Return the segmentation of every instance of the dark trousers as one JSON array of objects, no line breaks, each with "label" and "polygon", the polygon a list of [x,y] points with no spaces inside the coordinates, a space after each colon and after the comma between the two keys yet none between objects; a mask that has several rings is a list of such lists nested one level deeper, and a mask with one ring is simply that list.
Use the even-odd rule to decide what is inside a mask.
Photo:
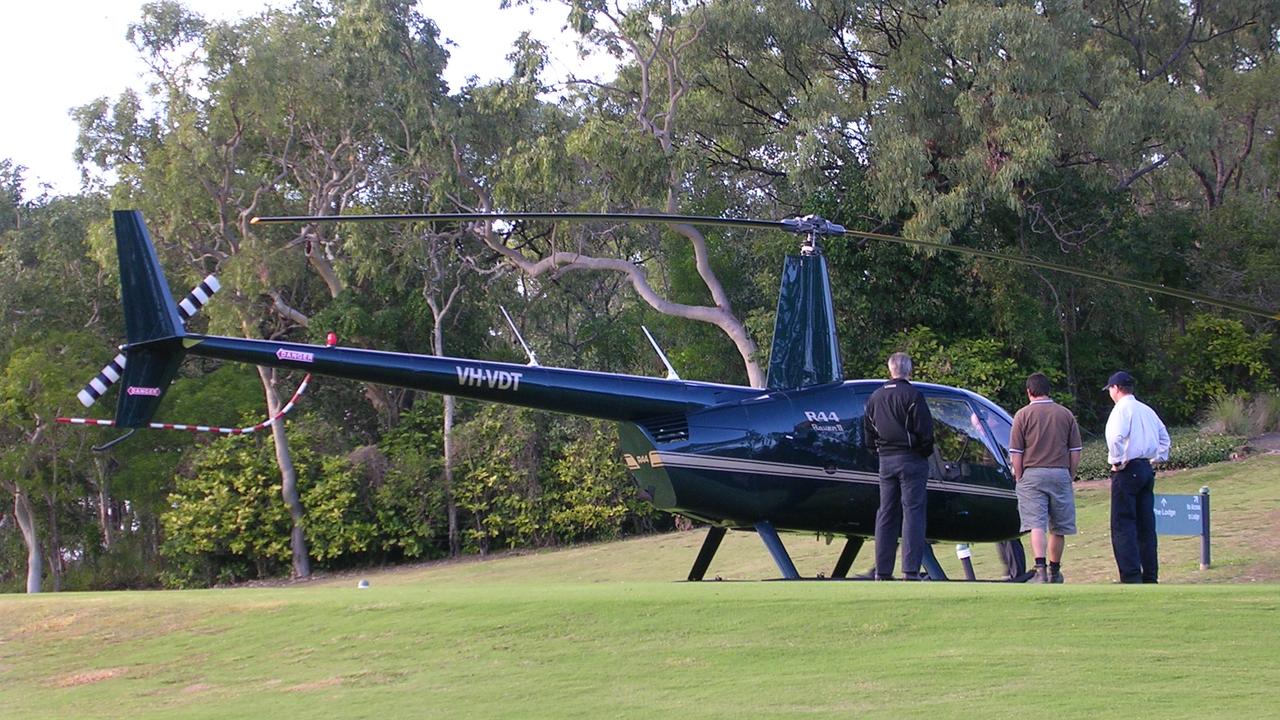
[{"label": "dark trousers", "polygon": [[1131,460],[1125,468],[1114,473],[1111,480],[1111,534],[1113,550],[1121,582],[1128,583],[1155,583],[1158,578],[1157,540],[1154,515],[1154,472],[1148,460]]},{"label": "dark trousers", "polygon": [[918,576],[925,547],[925,528],[926,524],[928,460],[915,454],[881,456],[879,460],[879,507],[876,517],[875,541],[876,577],[887,578],[893,575],[899,535],[902,539],[902,560],[904,575],[910,579]]}]

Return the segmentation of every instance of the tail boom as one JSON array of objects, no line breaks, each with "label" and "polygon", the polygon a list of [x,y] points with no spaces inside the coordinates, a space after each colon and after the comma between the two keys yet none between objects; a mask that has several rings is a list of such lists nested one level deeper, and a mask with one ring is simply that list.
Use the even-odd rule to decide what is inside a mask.
[{"label": "tail boom", "polygon": [[608,374],[588,371],[361,349],[191,334],[185,338],[186,351],[197,356],[242,362],[257,365],[297,369],[316,374],[391,385],[456,396],[617,421],[631,421],[670,413],[687,412],[739,398],[755,397],[761,391],[746,387]]}]

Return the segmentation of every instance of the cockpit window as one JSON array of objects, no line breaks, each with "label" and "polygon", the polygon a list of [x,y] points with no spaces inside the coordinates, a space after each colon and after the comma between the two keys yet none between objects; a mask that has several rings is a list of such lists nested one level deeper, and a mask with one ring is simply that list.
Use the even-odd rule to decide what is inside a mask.
[{"label": "cockpit window", "polygon": [[[1001,468],[1005,464],[997,458],[1004,453],[991,439],[987,430],[997,424],[992,420],[1000,420],[985,408],[975,408],[963,397],[928,397],[927,401],[935,422],[935,446],[943,463],[950,466],[974,465],[992,468]],[[1004,434],[1004,444],[1008,443],[1008,430]]]}]

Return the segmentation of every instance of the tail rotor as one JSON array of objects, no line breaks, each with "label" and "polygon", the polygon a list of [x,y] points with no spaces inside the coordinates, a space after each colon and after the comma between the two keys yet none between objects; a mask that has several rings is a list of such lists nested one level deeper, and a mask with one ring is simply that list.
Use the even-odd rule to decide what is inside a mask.
[{"label": "tail rotor", "polygon": [[[91,407],[116,382],[123,376],[127,363],[127,353],[121,352],[106,365],[102,369],[76,396],[84,407]],[[213,274],[209,274],[177,304],[178,314],[184,326],[189,319],[199,312],[214,294],[221,289],[221,284]]]}]

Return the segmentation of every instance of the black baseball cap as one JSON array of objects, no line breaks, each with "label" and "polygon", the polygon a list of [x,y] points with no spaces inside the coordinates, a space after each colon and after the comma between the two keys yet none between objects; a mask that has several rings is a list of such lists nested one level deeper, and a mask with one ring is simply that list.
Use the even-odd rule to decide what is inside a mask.
[{"label": "black baseball cap", "polygon": [[1113,386],[1117,386],[1129,388],[1135,386],[1135,380],[1130,374],[1124,371],[1117,371],[1110,376],[1107,383],[1102,389],[1106,390]]}]

